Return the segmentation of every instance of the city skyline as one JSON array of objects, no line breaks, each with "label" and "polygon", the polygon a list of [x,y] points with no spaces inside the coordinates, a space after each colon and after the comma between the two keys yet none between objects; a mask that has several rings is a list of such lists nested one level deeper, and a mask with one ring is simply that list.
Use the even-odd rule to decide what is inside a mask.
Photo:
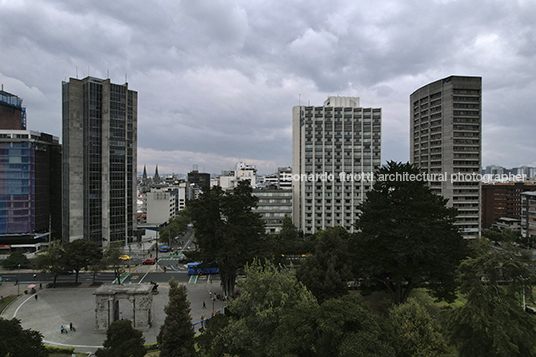
[{"label": "city skyline", "polygon": [[163,2],[149,7],[145,4],[88,4],[57,1],[1,1],[0,6],[0,29],[4,35],[0,40],[0,81],[6,91],[22,97],[28,109],[27,128],[61,137],[61,81],[92,76],[121,84],[126,81],[139,92],[138,173],[147,165],[150,174],[158,164],[161,173],[188,173],[196,163],[200,171],[214,173],[231,168],[239,161],[258,166],[259,173],[269,173],[292,163],[292,121],[288,111],[294,106],[321,103],[329,96],[354,96],[365,98],[368,106],[382,108],[382,160],[409,161],[409,94],[436,79],[456,75],[482,77],[483,99],[483,143],[482,166],[499,165],[507,167],[536,166],[536,151],[531,135],[532,94],[536,89],[534,31],[536,3],[491,1],[483,8],[480,2],[439,1],[430,3],[385,1],[373,5],[357,2],[287,4],[282,2],[259,3],[242,1],[201,3]]}]

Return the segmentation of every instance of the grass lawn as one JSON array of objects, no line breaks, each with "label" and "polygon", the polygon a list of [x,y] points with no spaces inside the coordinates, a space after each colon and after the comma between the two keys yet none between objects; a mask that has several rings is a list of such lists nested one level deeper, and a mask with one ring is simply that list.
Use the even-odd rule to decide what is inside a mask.
[{"label": "grass lawn", "polygon": [[[358,295],[365,305],[369,306],[372,311],[377,314],[385,314],[392,305],[391,299],[389,294],[385,292],[375,292],[370,295],[364,296],[360,296],[359,291],[354,290],[349,293]],[[451,307],[454,308],[462,306],[466,303],[466,299],[462,294],[451,304],[444,302],[435,302],[433,297],[431,297],[423,287],[418,289],[413,289],[410,294],[410,298],[415,298],[422,304],[432,309],[439,309],[447,307]]]},{"label": "grass lawn", "polygon": [[18,297],[15,295],[11,295],[0,299],[0,313],[2,313],[5,308],[14,300]]},{"label": "grass lawn", "polygon": [[160,351],[150,351],[152,352],[148,352],[145,356],[146,357],[156,357],[160,356]]}]

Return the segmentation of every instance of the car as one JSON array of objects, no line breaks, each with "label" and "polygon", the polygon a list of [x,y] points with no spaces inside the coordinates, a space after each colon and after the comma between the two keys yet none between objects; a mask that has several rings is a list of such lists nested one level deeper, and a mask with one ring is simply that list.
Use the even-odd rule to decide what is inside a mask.
[{"label": "car", "polygon": [[146,265],[147,264],[156,264],[156,262],[154,258],[148,258],[144,260],[143,259],[142,264]]},{"label": "car", "polygon": [[130,260],[131,258],[127,255],[123,255],[119,257],[119,259],[124,260]]}]

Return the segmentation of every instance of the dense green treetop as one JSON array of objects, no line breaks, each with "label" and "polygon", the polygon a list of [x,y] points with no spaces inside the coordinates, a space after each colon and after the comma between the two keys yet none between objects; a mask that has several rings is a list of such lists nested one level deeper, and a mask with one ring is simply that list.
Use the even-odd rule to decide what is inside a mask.
[{"label": "dense green treetop", "polygon": [[22,250],[17,249],[9,254],[9,255],[2,263],[3,268],[8,269],[15,269],[19,267],[23,268],[27,268],[30,266],[30,262],[27,258],[23,253]]},{"label": "dense green treetop", "polygon": [[101,260],[103,256],[102,249],[95,243],[82,239],[78,239],[65,244],[63,248],[64,252],[63,261],[66,268],[74,270],[76,273],[75,282],[78,282],[78,276],[81,269],[84,268],[88,269],[88,267],[95,264]]},{"label": "dense green treetop", "polygon": [[534,263],[530,253],[505,242],[501,247],[493,246],[491,242],[485,239],[480,239],[473,242],[471,256],[464,260],[460,266],[460,278],[461,284],[460,291],[467,297],[467,302],[460,307],[453,310],[449,323],[449,333],[451,340],[456,344],[460,357],[509,356],[536,356],[536,318],[523,310],[523,298],[534,303],[532,297],[532,286],[535,277],[533,271]]},{"label": "dense green treetop", "polygon": [[98,357],[144,357],[147,351],[144,345],[145,339],[142,332],[133,328],[131,320],[115,320],[108,328],[106,334],[106,339],[103,344],[103,348],[98,349],[95,354]]},{"label": "dense green treetop", "polygon": [[45,347],[42,341],[42,336],[39,332],[28,329],[23,329],[18,319],[7,320],[0,317],[0,356],[25,357],[44,357],[48,356],[48,352]]},{"label": "dense green treetop", "polygon": [[170,287],[169,294],[169,301],[164,310],[166,314],[164,324],[160,327],[160,331],[157,337],[161,357],[181,357],[196,356],[194,344],[194,332],[190,315],[190,304],[187,298],[187,290],[184,284],[179,285],[173,278],[169,283]]},{"label": "dense green treetop", "polygon": [[[361,213],[355,225],[359,232],[355,236],[353,247],[356,278],[361,279],[362,291],[386,290],[390,293],[393,300],[397,304],[405,302],[411,290],[425,283],[435,298],[451,301],[455,298],[456,278],[456,269],[459,263],[466,255],[465,243],[454,223],[457,212],[456,209],[447,207],[447,200],[433,193],[424,181],[394,180],[376,181],[372,190],[367,193],[367,198],[360,206]],[[417,167],[408,163],[389,162],[378,173],[390,178],[397,174],[399,178],[420,173]]]},{"label": "dense green treetop", "polygon": [[302,264],[297,273],[298,279],[313,293],[320,303],[331,298],[339,297],[347,293],[348,289],[348,283],[352,278],[352,265],[350,253],[348,249],[348,242],[350,234],[342,227],[333,227],[320,232],[319,237],[314,254],[309,256]]},{"label": "dense green treetop", "polygon": [[226,295],[233,295],[237,271],[254,258],[268,255],[264,230],[264,224],[259,214],[252,210],[256,205],[258,199],[252,193],[252,189],[248,180],[239,182],[237,187],[231,193],[226,193],[218,186],[203,192],[198,199],[190,202],[190,216],[194,225],[196,241],[198,245],[198,251],[193,255],[193,259],[198,259],[206,263],[213,261],[218,263],[222,280],[222,286]]}]

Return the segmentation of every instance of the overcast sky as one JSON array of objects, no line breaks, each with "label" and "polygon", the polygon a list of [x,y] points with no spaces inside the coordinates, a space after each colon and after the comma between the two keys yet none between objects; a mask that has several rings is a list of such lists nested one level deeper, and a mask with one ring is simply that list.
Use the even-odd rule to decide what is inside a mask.
[{"label": "overcast sky", "polygon": [[61,82],[70,78],[92,76],[111,79],[113,83],[123,84],[127,73],[129,88],[138,92],[138,172],[146,165],[150,176],[158,163],[160,173],[186,173],[197,163],[200,171],[216,173],[230,169],[240,160],[257,166],[260,173],[271,173],[279,166],[292,166],[291,117],[292,107],[300,103],[321,106],[329,95],[359,96],[363,107],[381,107],[383,111],[382,160],[409,161],[409,95],[421,86],[450,75],[482,76],[483,80],[483,166],[495,164],[511,167],[536,164],[535,126],[536,76],[536,1],[422,0],[365,1],[219,0],[102,1],[0,0],[0,81],[6,91],[21,96],[27,108],[28,129],[46,132],[61,137]]}]

